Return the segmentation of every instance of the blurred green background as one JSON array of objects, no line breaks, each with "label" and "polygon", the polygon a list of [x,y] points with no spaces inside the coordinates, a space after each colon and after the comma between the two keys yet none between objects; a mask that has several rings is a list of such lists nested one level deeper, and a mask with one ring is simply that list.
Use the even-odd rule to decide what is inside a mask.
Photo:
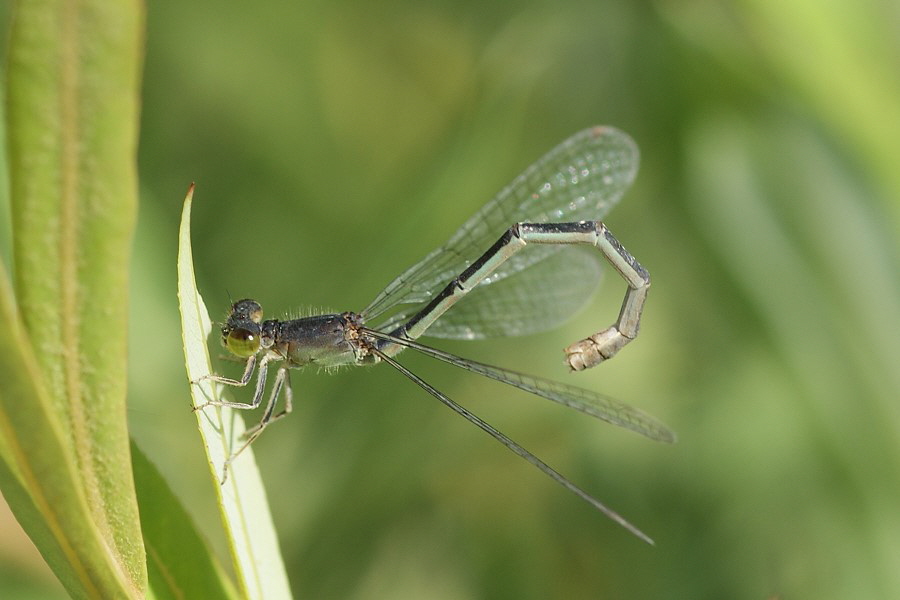
[{"label": "blurred green background", "polygon": [[[295,412],[255,443],[294,593],[306,598],[900,598],[900,367],[900,236],[900,5],[891,1],[620,2],[585,0],[510,2],[215,2],[149,3],[140,160],[142,201],[133,272],[130,419],[136,441],[160,468],[225,560],[213,493],[189,404],[175,298],[176,234],[183,192],[196,181],[193,240],[198,282],[214,317],[224,317],[230,298],[255,297],[272,316],[362,308],[396,274],[439,244],[507,182],[556,143],[585,126],[610,123],[632,134],[642,151],[642,167],[633,189],[605,221],[654,277],[640,338],[612,362],[576,376],[565,373],[560,348],[614,319],[625,286],[611,273],[594,303],[562,330],[520,339],[437,345],[459,354],[596,389],[646,409],[679,432],[679,444],[668,447],[416,356],[403,354],[404,364],[529,448],[654,537],[658,547],[648,548],[387,368],[294,373]],[[4,598],[62,595],[33,550],[11,533],[0,544]],[[3,531],[17,527],[4,515]]]}]

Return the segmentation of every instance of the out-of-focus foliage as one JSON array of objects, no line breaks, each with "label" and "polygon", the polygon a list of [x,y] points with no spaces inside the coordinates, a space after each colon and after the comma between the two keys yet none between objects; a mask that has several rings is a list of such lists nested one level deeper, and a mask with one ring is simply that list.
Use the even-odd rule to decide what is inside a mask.
[{"label": "out-of-focus foliage", "polygon": [[[643,154],[636,186],[605,220],[654,277],[641,337],[614,360],[584,374],[566,374],[559,348],[614,319],[623,288],[610,276],[596,302],[562,331],[514,340],[441,344],[456,353],[598,389],[646,409],[679,431],[679,445],[662,446],[415,356],[401,356],[412,369],[534,451],[653,536],[658,547],[648,549],[385,367],[334,374],[294,373],[295,413],[273,427],[255,444],[296,597],[527,598],[570,597],[623,598],[882,598],[899,596],[900,368],[900,260],[900,130],[900,10],[890,2],[631,2],[568,0],[524,3],[366,2],[149,3],[140,170],[143,194],[133,272],[130,417],[134,436],[212,538],[221,544],[181,360],[174,267],[180,201],[189,182],[197,181],[193,222],[195,269],[214,318],[233,298],[256,297],[271,315],[361,309],[394,275],[437,245],[519,171],[567,135],[590,124],[610,123],[633,134]],[[24,587],[20,550],[4,548],[3,578]]]}]

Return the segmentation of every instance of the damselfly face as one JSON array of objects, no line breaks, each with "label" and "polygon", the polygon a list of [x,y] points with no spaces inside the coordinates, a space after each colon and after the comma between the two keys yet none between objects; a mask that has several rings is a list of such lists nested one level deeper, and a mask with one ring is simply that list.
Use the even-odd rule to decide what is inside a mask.
[{"label": "damselfly face", "polygon": [[223,346],[236,356],[242,358],[247,358],[257,353],[260,347],[261,333],[262,308],[257,302],[251,299],[244,299],[233,304],[227,321],[221,330]]}]

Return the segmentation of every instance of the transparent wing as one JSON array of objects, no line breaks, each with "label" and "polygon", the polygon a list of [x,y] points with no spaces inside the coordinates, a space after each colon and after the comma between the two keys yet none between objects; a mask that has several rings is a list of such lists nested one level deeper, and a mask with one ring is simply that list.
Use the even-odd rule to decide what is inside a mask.
[{"label": "transparent wing", "polygon": [[[487,337],[517,336],[555,328],[569,319],[581,309],[596,289],[602,277],[601,257],[593,249],[569,248],[551,255],[531,268],[521,271],[513,278],[507,278],[480,285],[464,297],[429,328],[426,334],[431,337],[458,339],[481,339]],[[378,329],[388,332],[412,316],[406,310],[396,314]]]},{"label": "transparent wing", "polygon": [[632,406],[589,390],[542,378],[513,371],[467,359],[409,340],[398,338],[367,329],[366,332],[376,338],[389,340],[416,350],[437,359],[523,390],[615,425],[631,430],[654,440],[673,444],[677,439],[675,433],[654,417]]},{"label": "transparent wing", "polygon": [[[421,305],[490,247],[503,232],[517,222],[567,222],[602,219],[633,181],[639,162],[637,147],[628,135],[612,127],[595,127],[575,134],[532,165],[460,227],[447,242],[393,280],[362,313],[366,319],[372,319],[402,305]],[[537,246],[512,256],[478,287],[491,286],[547,260],[562,249],[557,246]],[[483,337],[486,320],[482,318],[470,327],[468,337]],[[502,321],[505,316],[485,308],[484,310]],[[553,293],[542,296],[548,303],[554,299]],[[473,303],[480,303],[485,295],[479,293]],[[396,314],[388,323],[398,323],[401,319]],[[415,308],[402,311],[404,315],[414,314]],[[462,302],[440,320],[462,307]],[[480,311],[472,307],[471,311],[478,315]],[[386,323],[378,329],[388,330]]]}]

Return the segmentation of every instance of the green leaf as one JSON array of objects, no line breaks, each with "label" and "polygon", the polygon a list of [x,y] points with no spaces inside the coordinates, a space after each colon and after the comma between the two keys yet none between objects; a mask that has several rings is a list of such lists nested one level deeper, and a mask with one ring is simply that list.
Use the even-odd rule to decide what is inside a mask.
[{"label": "green leaf", "polygon": [[9,171],[15,278],[15,293],[5,270],[0,274],[3,332],[0,341],[0,373],[5,379],[0,395],[0,483],[15,515],[73,597],[142,597],[146,586],[146,566],[131,472],[125,415],[126,365],[127,271],[137,203],[135,161],[137,135],[143,16],[141,3],[61,0],[43,2],[22,0],[17,5],[10,38],[7,85]]},{"label": "green leaf", "polygon": [[[225,464],[232,451],[240,445],[244,424],[237,412],[226,407],[207,407],[196,412],[200,432],[209,462],[211,479],[219,498],[219,506],[240,586],[246,597],[272,599],[291,597],[288,582],[263,486],[251,449],[247,448],[229,467],[226,483],[220,484]],[[178,293],[182,322],[182,331],[188,378],[193,382],[212,372],[206,340],[212,329],[211,319],[195,283],[190,237],[190,215],[193,192],[193,184],[185,199],[179,236],[178,273]],[[207,380],[191,385],[194,406],[200,406],[211,400],[220,400],[221,386]]]},{"label": "green leaf", "polygon": [[215,558],[205,541],[198,533],[193,522],[158,471],[133,442],[131,447],[136,486],[141,509],[141,520],[145,545],[147,553],[150,587],[157,600],[195,598],[213,599],[217,598],[238,599],[238,594],[221,565]]},{"label": "green leaf", "polygon": [[6,273],[0,275],[0,317],[5,325],[0,330],[0,378],[4,383],[0,396],[0,484],[10,508],[72,597],[135,597],[140,595],[122,571],[118,558],[110,552],[105,535],[95,524],[67,432],[43,384],[41,371],[22,323],[14,305]]}]

